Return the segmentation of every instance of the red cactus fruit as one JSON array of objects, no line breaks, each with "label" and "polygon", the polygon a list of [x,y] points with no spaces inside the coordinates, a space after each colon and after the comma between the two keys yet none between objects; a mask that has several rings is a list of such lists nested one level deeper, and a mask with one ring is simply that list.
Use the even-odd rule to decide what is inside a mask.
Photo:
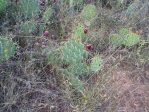
[{"label": "red cactus fruit", "polygon": [[49,32],[50,31],[46,30],[43,35],[43,36],[48,37],[49,36]]},{"label": "red cactus fruit", "polygon": [[88,29],[86,27],[84,30],[85,35],[86,34],[88,33]]},{"label": "red cactus fruit", "polygon": [[93,49],[93,45],[91,44],[86,44],[85,47],[87,51],[91,51]]}]

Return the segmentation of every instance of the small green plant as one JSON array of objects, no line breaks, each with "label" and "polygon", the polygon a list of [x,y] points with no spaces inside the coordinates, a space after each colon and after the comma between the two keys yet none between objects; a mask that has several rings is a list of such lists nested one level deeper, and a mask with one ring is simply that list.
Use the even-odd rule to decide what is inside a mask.
[{"label": "small green plant", "polygon": [[7,5],[7,1],[5,0],[0,0],[0,13],[2,13],[6,7]]},{"label": "small green plant", "polygon": [[91,21],[96,17],[97,13],[96,7],[94,5],[88,4],[90,5],[86,5],[83,9],[81,13],[81,18],[82,16],[83,20],[87,21]]},{"label": "small green plant", "polygon": [[19,10],[22,16],[24,16],[24,18],[27,18],[25,19],[30,18],[37,16],[40,9],[39,8],[38,4],[38,0],[20,0],[20,10]]},{"label": "small green plant", "polygon": [[140,36],[136,34],[125,28],[121,28],[123,29],[120,29],[118,33],[114,34],[111,35],[110,40],[112,44],[117,45],[124,45],[130,47],[135,45],[139,43],[140,41]]},{"label": "small green plant", "polygon": [[16,53],[17,47],[15,43],[9,39],[3,36],[0,36],[0,62],[5,61],[3,60],[7,60]]}]

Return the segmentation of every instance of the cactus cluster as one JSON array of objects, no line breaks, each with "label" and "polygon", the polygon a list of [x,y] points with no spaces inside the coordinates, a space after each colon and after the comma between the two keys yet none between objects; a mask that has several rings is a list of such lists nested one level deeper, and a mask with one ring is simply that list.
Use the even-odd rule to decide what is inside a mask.
[{"label": "cactus cluster", "polygon": [[16,53],[17,47],[15,43],[9,39],[5,37],[1,36],[0,37],[0,62],[7,60]]},{"label": "cactus cluster", "polygon": [[[90,44],[86,44],[86,43],[88,40],[89,36],[88,34],[89,26],[86,27],[84,24],[87,20],[88,21],[91,23],[94,18],[95,18],[96,14],[96,7],[93,5],[88,5],[82,10],[81,15],[80,17],[79,15],[72,29],[72,33],[71,38],[66,41],[68,42],[64,42],[63,46],[59,49],[51,52],[48,55],[49,59],[49,63],[53,65],[58,65],[58,68],[60,68],[69,80],[73,88],[74,87],[77,91],[82,92],[83,92],[84,88],[84,84],[83,83],[80,79],[80,76],[83,76],[88,75],[92,73],[95,73],[101,69],[102,64],[102,60],[98,55],[94,57],[94,55],[90,63],[87,63],[87,59],[88,61],[90,50],[94,47]],[[48,8],[47,11],[45,11],[43,18],[45,22],[49,22],[48,21],[51,15],[51,8]],[[80,20],[81,18],[81,22]]]},{"label": "cactus cluster", "polygon": [[[66,69],[68,74],[71,74],[71,78],[73,74],[73,76],[74,80],[70,80],[72,84],[72,86],[73,86],[77,88],[78,91],[82,92],[82,88],[84,88],[83,86],[83,82],[80,81],[82,80],[79,80],[79,76],[85,75],[89,75],[90,73],[94,72],[94,73],[100,70],[102,65],[102,59],[98,56],[93,57],[91,62],[92,63],[88,64],[84,61],[86,60],[88,56],[88,52],[86,52],[84,46],[80,41],[75,40],[71,39],[73,40],[70,40],[64,44],[63,51],[63,61],[66,61],[69,65]],[[78,83],[79,81],[79,85],[78,84]],[[77,84],[78,86],[78,87],[75,86],[77,86]],[[80,84],[81,82],[82,84]]]},{"label": "cactus cluster", "polygon": [[[86,6],[85,6],[81,13],[81,17],[83,21],[82,22],[77,20],[75,21],[78,22],[74,25],[72,34],[72,38],[65,43],[63,47],[63,61],[68,63],[69,65],[66,69],[68,74],[71,74],[71,78],[72,76],[73,78],[74,79],[70,78],[70,82],[74,88],[76,88],[78,91],[83,92],[84,86],[83,87],[83,82],[78,78],[83,75],[88,75],[94,72],[94,73],[100,70],[102,65],[102,59],[98,56],[93,57],[91,62],[89,65],[89,63],[87,64],[85,60],[87,60],[89,53],[87,49],[86,50],[86,45],[85,43],[87,42],[89,37],[88,32],[88,30],[84,24],[87,21],[91,23],[92,21],[96,16],[96,7],[93,5],[88,5]],[[91,44],[86,44],[88,45],[90,45]],[[92,44],[91,47],[92,49]]]},{"label": "cactus cluster", "polygon": [[6,7],[7,5],[7,1],[5,0],[0,0],[0,13],[2,13]]},{"label": "cactus cluster", "polygon": [[135,45],[139,43],[140,41],[140,36],[139,35],[134,33],[128,29],[125,28],[121,28],[123,29],[120,29],[118,33],[114,34],[111,35],[110,38],[111,43],[115,45],[124,45],[130,47]]}]

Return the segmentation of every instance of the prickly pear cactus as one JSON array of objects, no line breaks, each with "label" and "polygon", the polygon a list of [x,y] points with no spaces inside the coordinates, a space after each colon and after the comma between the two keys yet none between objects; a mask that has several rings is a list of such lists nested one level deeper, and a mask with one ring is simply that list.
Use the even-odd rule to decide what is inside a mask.
[{"label": "prickly pear cactus", "polygon": [[33,21],[27,21],[25,22],[20,24],[20,27],[21,33],[29,35],[27,34],[29,34],[35,31],[36,29],[36,23]]},{"label": "prickly pear cactus", "polygon": [[118,33],[116,34],[111,35],[110,39],[112,44],[117,45],[124,45],[130,47],[134,45],[139,43],[140,41],[140,36],[132,32],[125,28],[121,28],[123,29],[120,29]]},{"label": "prickly pear cactus", "polygon": [[124,43],[123,44],[129,47],[130,47],[139,43],[140,41],[140,36],[134,33],[130,32],[129,33],[124,39]]},{"label": "prickly pear cactus", "polygon": [[96,72],[100,70],[102,66],[103,62],[101,58],[98,56],[94,56],[92,59],[92,61],[90,65],[91,72]]},{"label": "prickly pear cactus", "polygon": [[5,61],[3,60],[7,60],[16,53],[17,48],[16,44],[9,39],[2,36],[0,36],[0,62]]},{"label": "prickly pear cactus", "polygon": [[79,62],[84,59],[85,56],[87,56],[87,52],[84,50],[84,46],[81,42],[74,40],[70,40],[64,44],[63,51],[63,60],[64,60],[68,63],[74,63]]},{"label": "prickly pear cactus", "polygon": [[51,7],[48,7],[44,13],[43,16],[43,20],[46,22],[48,22],[50,18],[52,15],[53,11]]},{"label": "prickly pear cactus", "polygon": [[77,63],[72,65],[68,68],[68,72],[70,72],[70,73],[75,75],[76,76],[86,75],[88,72],[88,68],[87,64],[79,62]]},{"label": "prickly pear cactus", "polygon": [[39,8],[38,4],[38,0],[20,0],[20,11],[21,15],[25,17],[26,18],[31,18],[37,16],[40,9]]},{"label": "prickly pear cactus", "polygon": [[7,5],[7,1],[5,0],[0,0],[0,13],[2,13],[6,7]]},{"label": "prickly pear cactus", "polygon": [[88,5],[86,5],[83,9],[81,13],[81,17],[86,21],[90,21],[94,19],[96,17],[97,11],[95,6],[90,4]]},{"label": "prickly pear cactus", "polygon": [[83,82],[77,77],[72,77],[74,76],[70,77],[70,82],[72,87],[78,91],[82,93],[83,93],[84,87]]}]

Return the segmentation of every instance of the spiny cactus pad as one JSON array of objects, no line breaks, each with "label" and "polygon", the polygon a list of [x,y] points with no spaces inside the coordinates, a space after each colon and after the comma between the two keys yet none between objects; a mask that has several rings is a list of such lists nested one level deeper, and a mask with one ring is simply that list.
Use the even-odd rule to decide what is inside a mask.
[{"label": "spiny cactus pad", "polygon": [[16,44],[9,39],[5,37],[1,36],[0,37],[0,62],[5,61],[3,60],[7,60],[16,53],[17,48]]},{"label": "spiny cactus pad", "polygon": [[7,5],[7,1],[5,0],[0,0],[0,13],[3,12]]},{"label": "spiny cactus pad", "polygon": [[83,93],[84,87],[83,82],[77,77],[73,77],[73,75],[70,79],[70,82],[73,88],[82,93]]},{"label": "spiny cactus pad", "polygon": [[140,36],[134,33],[130,32],[127,36],[127,38],[126,36],[123,44],[129,47],[130,47],[140,42]]},{"label": "spiny cactus pad", "polygon": [[20,24],[20,29],[23,34],[29,34],[35,31],[36,27],[36,23],[33,21],[27,21],[25,22]]},{"label": "spiny cactus pad", "polygon": [[72,65],[68,68],[68,72],[71,72],[69,73],[76,75],[74,76],[86,75],[88,72],[88,68],[87,64],[79,62],[77,63]]},{"label": "spiny cactus pad", "polygon": [[86,5],[83,9],[81,13],[81,16],[84,20],[89,21],[90,21],[95,18],[97,13],[96,8],[95,6],[90,4],[91,5]]},{"label": "spiny cactus pad", "polygon": [[70,40],[64,44],[63,51],[63,58],[66,62],[70,63],[74,63],[79,62],[84,59],[85,56],[87,56],[87,53],[84,49],[84,45],[81,43],[77,41],[73,40]]},{"label": "spiny cactus pad", "polygon": [[111,35],[110,39],[112,44],[117,45],[124,45],[130,47],[140,42],[140,36],[132,32],[125,28],[121,28],[123,29],[120,29],[118,33],[116,34]]},{"label": "spiny cactus pad", "polygon": [[92,59],[92,61],[90,65],[91,71],[92,72],[96,72],[100,70],[102,66],[103,62],[101,58],[98,56],[94,56]]},{"label": "spiny cactus pad", "polygon": [[26,18],[31,18],[37,16],[40,9],[39,8],[38,4],[38,0],[20,0],[20,9],[21,15],[22,15]]}]

